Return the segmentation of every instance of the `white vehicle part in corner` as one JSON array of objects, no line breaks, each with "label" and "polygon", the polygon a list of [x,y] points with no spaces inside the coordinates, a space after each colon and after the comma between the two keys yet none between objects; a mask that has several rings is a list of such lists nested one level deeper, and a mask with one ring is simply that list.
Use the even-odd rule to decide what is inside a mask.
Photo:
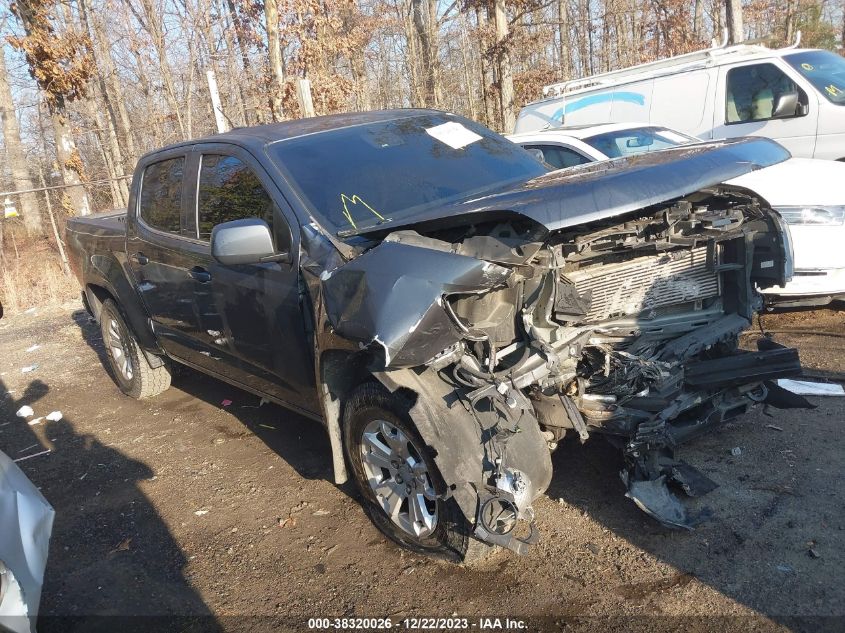
[{"label": "white vehicle part in corner", "polygon": [[34,633],[55,511],[37,489],[7,455],[0,452],[0,564],[0,587],[0,629],[7,629],[15,633]]}]

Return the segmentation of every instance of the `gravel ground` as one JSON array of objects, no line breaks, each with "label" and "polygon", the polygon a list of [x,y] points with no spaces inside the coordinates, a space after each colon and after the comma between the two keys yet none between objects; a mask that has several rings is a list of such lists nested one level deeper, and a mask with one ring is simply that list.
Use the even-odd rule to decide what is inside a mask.
[{"label": "gravel ground", "polygon": [[[351,487],[333,485],[328,441],[319,425],[210,378],[186,370],[167,393],[143,403],[123,397],[104,370],[98,330],[77,304],[9,317],[0,322],[0,450],[15,458],[50,448],[51,452],[19,463],[57,511],[42,601],[39,631],[127,630],[141,622],[141,630],[304,630],[309,617],[426,617],[465,616],[474,628],[483,628],[480,617],[511,618],[524,618],[532,630],[724,630],[842,630],[845,625],[845,468],[845,398],[814,398],[815,411],[756,411],[683,449],[679,454],[720,485],[697,504],[713,517],[692,533],[665,531],[626,499],[619,477],[620,459],[606,443],[565,441],[554,455],[555,475],[549,492],[535,506],[542,541],[525,558],[501,551],[475,566],[449,565],[404,552],[383,538],[364,516]],[[775,334],[777,340],[798,346],[809,373],[845,381],[845,317],[835,309],[763,316],[764,328],[793,332]],[[31,405],[39,416],[61,409],[64,419],[30,426],[13,414],[23,404]],[[182,619],[84,620],[89,615],[190,616]],[[37,369],[23,375],[20,368],[37,363]]]}]

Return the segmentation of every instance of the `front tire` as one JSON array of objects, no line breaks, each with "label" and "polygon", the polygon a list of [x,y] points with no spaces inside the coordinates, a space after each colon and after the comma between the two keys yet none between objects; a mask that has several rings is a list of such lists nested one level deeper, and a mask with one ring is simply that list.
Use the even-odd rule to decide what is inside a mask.
[{"label": "front tire", "polygon": [[461,561],[468,550],[470,527],[454,498],[442,499],[439,495],[446,489],[443,479],[410,417],[402,399],[376,383],[365,383],[356,389],[346,403],[344,414],[344,449],[351,472],[364,501],[364,507],[376,527],[392,540],[411,551],[454,561]]},{"label": "front tire", "polygon": [[123,393],[136,399],[148,398],[159,394],[168,389],[171,383],[171,373],[168,361],[164,358],[161,365],[157,367],[152,366],[138,344],[136,339],[126,324],[116,303],[109,298],[103,302],[100,314],[100,327],[110,371],[116,383]]}]

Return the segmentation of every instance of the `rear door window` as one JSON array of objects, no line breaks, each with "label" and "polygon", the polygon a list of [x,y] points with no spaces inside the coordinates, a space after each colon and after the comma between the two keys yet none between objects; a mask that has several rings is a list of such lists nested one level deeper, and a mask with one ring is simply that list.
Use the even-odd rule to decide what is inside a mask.
[{"label": "rear door window", "polygon": [[178,157],[154,163],[145,168],[142,182],[140,200],[140,216],[144,223],[153,228],[162,231],[179,235],[183,193],[184,169],[185,157]]},{"label": "rear door window", "polygon": [[244,162],[233,156],[217,154],[203,154],[201,158],[197,196],[197,222],[199,233],[199,238],[206,241],[210,240],[213,228],[218,224],[238,219],[249,218],[256,218],[265,220],[272,230],[274,203],[257,176]]},{"label": "rear door window", "polygon": [[535,144],[523,145],[526,150],[539,150],[543,155],[544,161],[549,165],[557,169],[567,168],[591,162],[593,160],[570,148],[557,145]]}]

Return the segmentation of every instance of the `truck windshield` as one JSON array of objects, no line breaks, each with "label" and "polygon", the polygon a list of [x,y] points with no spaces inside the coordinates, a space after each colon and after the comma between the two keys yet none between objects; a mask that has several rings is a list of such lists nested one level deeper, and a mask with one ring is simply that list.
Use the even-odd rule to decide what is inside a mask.
[{"label": "truck windshield", "polygon": [[542,175],[548,170],[530,154],[517,145],[481,126],[463,118],[443,113],[433,113],[336,129],[274,142],[267,146],[268,154],[318,220],[334,233],[354,231],[401,219],[408,219],[432,207]]},{"label": "truck windshield", "polygon": [[800,73],[823,95],[831,102],[838,105],[845,105],[845,59],[840,56],[829,51],[819,51],[802,52],[784,56],[785,60]]},{"label": "truck windshield", "polygon": [[656,127],[641,127],[607,132],[584,138],[583,141],[599,151],[609,158],[615,158],[662,150],[680,145],[697,142],[695,138],[664,128]]}]

